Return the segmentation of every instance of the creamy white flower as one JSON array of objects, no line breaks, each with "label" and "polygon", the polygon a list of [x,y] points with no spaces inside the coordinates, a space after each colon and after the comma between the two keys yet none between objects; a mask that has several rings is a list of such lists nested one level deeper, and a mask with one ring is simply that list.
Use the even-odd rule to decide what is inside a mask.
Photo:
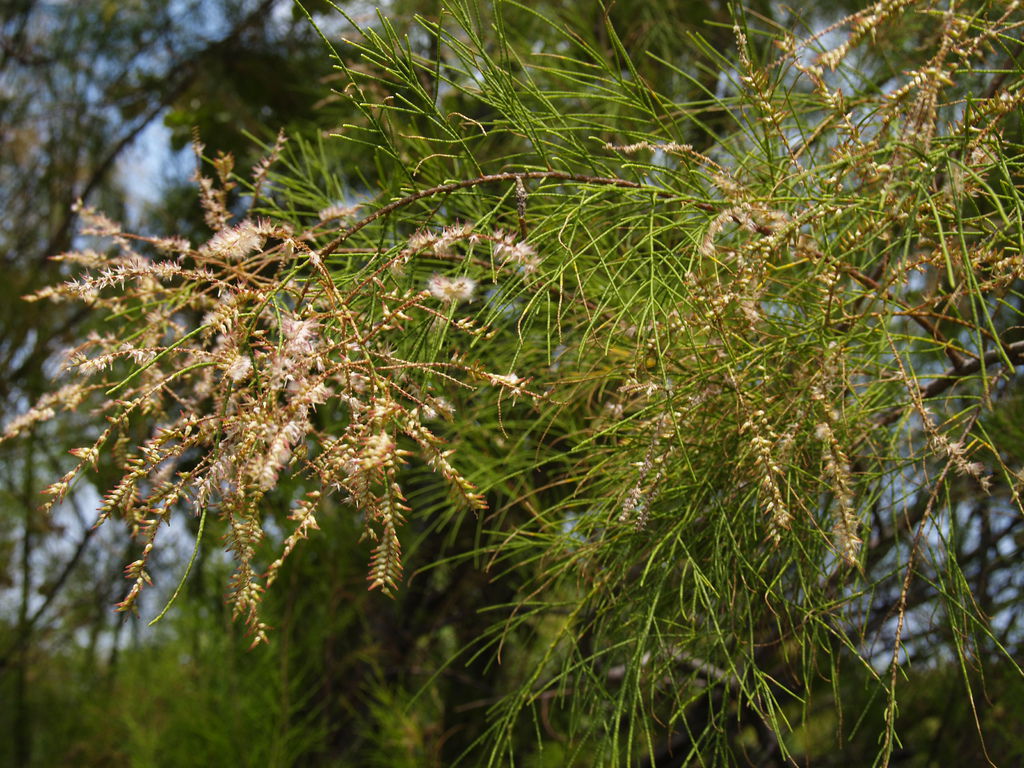
[{"label": "creamy white flower", "polygon": [[335,203],[323,209],[318,212],[318,217],[321,222],[326,222],[335,219],[342,219],[352,217],[360,206],[347,206],[339,203]]},{"label": "creamy white flower", "polygon": [[232,361],[225,371],[225,375],[230,379],[236,383],[242,381],[248,377],[252,370],[252,360],[246,355],[238,355]]},{"label": "creamy white flower", "polygon": [[407,245],[408,249],[415,252],[433,244],[437,239],[435,234],[428,230],[419,230],[409,237]]},{"label": "creamy white flower", "polygon": [[432,296],[447,303],[451,303],[459,301],[467,301],[471,299],[475,291],[477,283],[471,278],[464,276],[450,278],[436,273],[427,282],[427,287]]},{"label": "creamy white flower", "polygon": [[246,220],[234,227],[228,227],[219,231],[204,245],[202,250],[208,255],[235,261],[243,259],[253,252],[262,248],[265,240],[265,235],[258,226]]}]

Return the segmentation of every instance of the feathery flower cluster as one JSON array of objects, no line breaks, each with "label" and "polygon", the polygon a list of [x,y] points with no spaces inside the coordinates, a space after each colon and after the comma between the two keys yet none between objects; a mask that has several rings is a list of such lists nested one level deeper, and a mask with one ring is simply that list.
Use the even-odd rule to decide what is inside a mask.
[{"label": "feathery flower cluster", "polygon": [[671,449],[662,447],[663,441],[672,439],[672,416],[678,417],[678,414],[662,414],[656,421],[653,427],[650,443],[643,461],[637,464],[639,474],[622,505],[618,519],[622,523],[632,522],[637,530],[646,527],[649,518],[650,506],[665,472],[665,463]]},{"label": "feathery flower cluster", "polygon": [[742,205],[728,208],[722,211],[711,220],[698,248],[698,253],[705,258],[710,258],[716,253],[715,240],[729,222],[735,222],[743,228],[752,232],[756,231],[756,226],[751,215],[750,205]]},{"label": "feathery flower cluster", "polygon": [[446,303],[456,303],[462,301],[468,301],[472,299],[477,285],[475,280],[467,276],[459,276],[452,278],[435,273],[427,282],[427,289],[434,298]]},{"label": "feathery flower cluster", "polygon": [[754,460],[758,473],[757,481],[761,492],[761,498],[768,516],[768,533],[772,541],[777,545],[781,542],[781,531],[790,527],[792,516],[782,493],[783,472],[776,460],[775,455],[778,437],[768,423],[765,412],[757,408],[743,425],[741,431],[750,434],[750,444],[754,454]]},{"label": "feathery flower cluster", "polygon": [[255,223],[249,220],[245,220],[237,225],[221,229],[201,248],[209,258],[236,261],[242,260],[254,252],[262,249],[266,236],[273,231],[267,223]]},{"label": "feathery flower cluster", "polygon": [[336,203],[318,211],[318,217],[320,222],[324,223],[338,219],[345,219],[350,218],[356,214],[361,206],[357,205],[345,205],[340,203]]},{"label": "feathery flower cluster", "polygon": [[464,240],[475,243],[477,237],[473,232],[471,224],[458,224],[443,228],[440,233],[425,229],[418,230],[408,240],[403,253],[410,255],[429,249],[438,257],[447,258],[453,257],[455,244]]},{"label": "feathery flower cluster", "polygon": [[946,435],[930,428],[928,438],[929,445],[934,452],[950,461],[957,474],[973,478],[987,494],[991,488],[991,477],[987,474],[985,466],[982,462],[973,462],[968,460],[968,450],[961,440],[951,441]]},{"label": "feathery flower cluster", "polygon": [[[122,454],[123,477],[104,495],[98,521],[122,519],[141,543],[138,555],[124,572],[132,584],[117,608],[131,611],[150,582],[149,561],[161,528],[181,509],[220,515],[227,527],[227,546],[236,563],[228,597],[235,615],[243,619],[256,643],[267,637],[258,613],[262,593],[299,541],[317,528],[316,508],[325,495],[340,492],[364,517],[367,536],[376,541],[370,564],[370,587],[393,592],[402,574],[399,531],[407,511],[399,473],[407,458],[416,453],[452,490],[453,499],[468,509],[482,509],[483,500],[450,459],[453,453],[424,423],[452,410],[447,399],[434,391],[437,368],[400,357],[394,350],[409,323],[438,321],[423,292],[391,293],[374,281],[367,292],[343,298],[324,267],[310,260],[312,274],[279,283],[265,267],[275,260],[290,260],[312,235],[295,234],[288,223],[244,218],[235,224],[227,206],[231,159],[224,155],[215,164],[220,181],[200,179],[201,201],[215,232],[203,246],[124,234],[115,223],[83,207],[80,211],[91,231],[116,238],[120,247],[109,254],[90,251],[63,255],[86,273],[32,298],[87,302],[110,312],[121,326],[103,335],[95,333],[68,354],[68,371],[81,379],[41,399],[31,410],[7,423],[1,439],[13,440],[30,428],[107,391],[110,395],[96,404],[110,423],[94,443],[72,451],[77,464],[47,490],[51,506],[63,500],[81,478],[115,448]],[[257,544],[264,538],[262,500],[279,489],[284,475],[300,475],[317,484],[293,510],[294,529],[264,576],[256,563]],[[434,276],[429,287],[433,297],[452,303],[471,299],[477,284],[472,278]],[[469,235],[469,227],[458,226],[419,240],[441,254]],[[132,448],[131,425],[142,413],[154,427],[149,437]],[[485,333],[471,323],[451,321],[452,330],[462,334]],[[176,261],[154,261],[143,250],[176,254]],[[470,386],[447,374],[453,386]],[[325,211],[332,219],[349,211]]]},{"label": "feathery flower cluster", "polygon": [[493,237],[493,254],[495,261],[501,264],[511,264],[519,267],[524,274],[530,274],[536,271],[540,262],[535,250],[531,245],[524,241],[517,241],[514,235],[498,230]]},{"label": "feathery flower cluster", "polygon": [[829,488],[834,495],[838,513],[833,524],[833,533],[836,549],[841,558],[849,565],[855,565],[863,542],[860,536],[861,522],[855,508],[849,462],[829,423],[824,421],[815,426],[815,437],[824,444],[825,465],[824,472]]},{"label": "feathery flower cluster", "polygon": [[604,145],[604,149],[621,152],[625,154],[634,154],[642,150],[659,151],[670,153],[688,153],[693,151],[693,147],[688,144],[680,144],[675,142],[655,143],[647,141],[643,141],[625,145],[617,145],[607,142]]}]

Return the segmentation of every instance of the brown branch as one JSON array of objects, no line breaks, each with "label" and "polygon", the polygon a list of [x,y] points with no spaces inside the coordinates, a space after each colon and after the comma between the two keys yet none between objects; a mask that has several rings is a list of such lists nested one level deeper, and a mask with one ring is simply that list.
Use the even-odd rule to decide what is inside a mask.
[{"label": "brown branch", "polygon": [[[614,177],[597,177],[558,171],[531,171],[491,174],[436,186],[416,192],[385,205],[349,227],[320,251],[321,259],[334,253],[341,243],[374,221],[389,214],[394,211],[424,198],[446,194],[459,190],[496,182],[509,181],[519,181],[527,179],[546,179],[571,181],[583,184],[603,185],[649,191],[663,197],[675,197],[669,191],[644,186],[637,182]],[[690,203],[701,210],[713,212],[717,209],[709,203],[702,203],[691,199]]]},{"label": "brown branch", "polygon": [[958,379],[977,372],[983,368],[996,365],[1007,360],[1015,364],[1024,363],[1024,341],[1006,345],[999,349],[991,350],[982,357],[965,362],[961,367],[949,369],[934,381],[919,390],[922,400],[937,396],[955,384]]},{"label": "brown branch", "polygon": [[959,353],[952,347],[950,342],[942,333],[937,326],[925,317],[915,312],[905,304],[891,297],[886,289],[875,279],[854,268],[844,268],[847,273],[863,286],[884,294],[885,298],[903,307],[903,312],[927,332],[937,342],[943,345],[944,351],[951,362],[955,370],[959,371],[965,366],[965,362]]},{"label": "brown branch", "polygon": [[[999,349],[989,351],[984,356],[964,362],[960,367],[953,367],[938,375],[927,385],[919,387],[917,396],[922,401],[938,396],[953,386],[961,379],[988,367],[997,365],[1008,360],[1014,364],[1024,364],[1024,340],[1003,346]],[[884,426],[896,421],[905,406],[896,406],[885,413],[878,421],[878,426]]]}]

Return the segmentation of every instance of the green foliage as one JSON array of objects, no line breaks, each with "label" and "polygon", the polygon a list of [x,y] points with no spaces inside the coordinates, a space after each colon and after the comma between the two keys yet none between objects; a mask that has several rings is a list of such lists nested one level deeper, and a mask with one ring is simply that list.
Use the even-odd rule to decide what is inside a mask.
[{"label": "green foliage", "polygon": [[[100,519],[122,518],[140,541],[122,611],[139,607],[164,523],[188,509],[223,532],[234,561],[228,600],[256,643],[268,639],[274,595],[322,522],[370,558],[369,583],[396,598],[388,608],[362,597],[349,615],[387,628],[338,627],[366,655],[356,731],[369,737],[337,752],[363,761],[485,765],[888,764],[898,756],[921,766],[950,751],[949,729],[969,723],[978,740],[954,749],[1007,764],[1022,757],[1005,715],[1021,696],[1019,586],[1021,455],[1013,424],[1023,268],[1018,12],[992,4],[965,10],[907,1],[872,5],[821,35],[768,23],[738,8],[706,37],[694,29],[681,55],[649,25],[641,38],[621,37],[609,13],[589,27],[541,5],[448,3],[404,29],[383,13],[371,21],[346,17],[354,32],[332,48],[343,127],[332,137],[298,134],[265,148],[268,160],[237,176],[230,155],[207,158],[214,175],[199,182],[210,238],[201,243],[134,236],[89,211],[90,233],[113,237],[117,251],[67,255],[85,274],[36,298],[83,299],[108,313],[115,333],[85,341],[70,364],[87,377],[7,428],[12,440],[55,407],[95,400],[110,426],[49,491],[55,502],[68,496],[104,451],[122,451],[123,479],[105,496]],[[286,722],[293,689],[268,686],[269,696]],[[303,754],[282,730],[273,761]],[[316,615],[320,608],[297,591],[293,610]],[[649,56],[635,54],[636,39],[651,39]]]}]

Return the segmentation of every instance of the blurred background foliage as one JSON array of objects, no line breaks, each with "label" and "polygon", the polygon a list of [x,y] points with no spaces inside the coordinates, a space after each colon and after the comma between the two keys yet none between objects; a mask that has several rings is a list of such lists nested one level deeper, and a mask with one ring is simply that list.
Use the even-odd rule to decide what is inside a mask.
[{"label": "blurred background foliage", "polygon": [[[528,574],[493,578],[473,559],[446,559],[474,549],[485,521],[467,521],[443,532],[412,520],[407,531],[406,583],[393,602],[366,590],[367,548],[351,515],[320,513],[321,530],[286,564],[264,604],[273,642],[252,652],[223,607],[223,589],[230,567],[215,553],[202,552],[183,598],[161,624],[151,630],[110,610],[126,589],[120,573],[130,547],[111,530],[93,531],[90,493],[81,492],[50,518],[38,515],[39,490],[59,474],[60,457],[93,429],[85,416],[0,451],[0,765],[449,766],[483,733],[488,710],[544,656],[544,629],[509,636],[513,665],[496,665],[484,654],[448,661],[489,632],[495,621],[483,608],[509,604]],[[0,424],[48,388],[60,350],[88,331],[82,309],[22,303],[19,297],[60,277],[62,267],[46,260],[75,242],[74,202],[79,198],[154,235],[190,234],[204,229],[190,176],[194,163],[187,146],[196,131],[210,152],[232,152],[241,170],[250,167],[281,128],[301,147],[285,159],[336,170],[307,199],[312,215],[333,190],[374,189],[382,156],[324,139],[327,132],[360,118],[330,88],[340,85],[319,35],[291,0],[82,0],[78,2],[7,0],[0,30],[0,246],[4,271],[0,294]],[[618,0],[605,16],[597,2],[508,4],[504,21],[541,49],[557,42],[535,9],[557,19],[601,56],[614,61],[621,53],[608,34],[609,19],[651,90],[694,102],[717,89],[719,73],[691,42],[696,33],[726,60],[736,58],[731,16],[723,3],[700,0]],[[988,753],[999,764],[1021,764],[1024,748],[1018,725],[1024,697],[1016,672],[999,665],[976,672],[986,680],[987,703],[964,698],[962,670],[939,657],[910,671],[901,711],[907,765],[979,764],[975,717],[982,719]],[[824,710],[795,732],[789,748],[815,765],[868,765],[877,750],[873,730],[863,745],[855,738],[862,719],[881,720],[882,697],[858,697],[858,668],[845,676],[847,711]],[[562,752],[561,711],[553,706],[541,719],[546,750],[537,753],[535,733],[522,733],[521,766],[590,765],[587,755]],[[436,20],[438,2],[395,0],[380,9],[418,57],[436,58],[436,41],[412,23],[416,13]],[[805,20],[781,3],[754,2],[748,12],[767,28],[821,28],[859,3],[807,9]],[[753,749],[739,759],[762,765],[781,764],[777,754],[756,757],[761,735],[752,719],[737,712],[731,743]],[[989,420],[1024,455],[1020,399],[1007,399]],[[348,25],[325,1],[304,3],[329,38],[343,38]],[[488,120],[485,103],[443,93],[446,108],[471,120]],[[164,575],[180,573],[193,532],[180,528],[181,548],[162,554]],[[340,8],[364,25],[375,26],[375,3],[341,1]],[[904,28],[891,49],[916,45],[923,29]],[[288,493],[282,492],[270,515],[285,520]],[[507,499],[492,498],[492,509],[506,509],[521,489],[509,488]],[[834,750],[837,727],[851,740],[841,755]],[[692,136],[696,148],[717,130],[711,113],[703,137]],[[669,749],[656,765],[681,765]],[[626,113],[606,115],[610,123],[629,124]],[[413,119],[402,131],[431,131]]]}]

